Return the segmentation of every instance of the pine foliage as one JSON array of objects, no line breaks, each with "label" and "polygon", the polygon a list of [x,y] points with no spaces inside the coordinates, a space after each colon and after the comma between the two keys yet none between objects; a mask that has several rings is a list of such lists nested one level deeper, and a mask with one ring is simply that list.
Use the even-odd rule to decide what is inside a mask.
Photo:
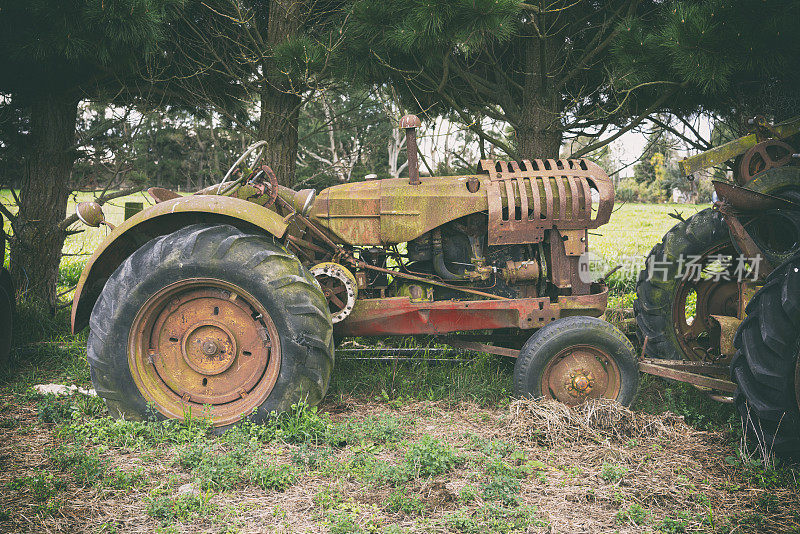
[{"label": "pine foliage", "polygon": [[648,16],[627,18],[620,26],[621,31],[613,49],[617,77],[629,86],[663,80],[687,83],[686,88],[672,105],[672,111],[687,114],[701,109],[727,116],[761,113],[780,119],[800,113],[800,10],[800,3],[788,0],[703,0],[667,2]]}]

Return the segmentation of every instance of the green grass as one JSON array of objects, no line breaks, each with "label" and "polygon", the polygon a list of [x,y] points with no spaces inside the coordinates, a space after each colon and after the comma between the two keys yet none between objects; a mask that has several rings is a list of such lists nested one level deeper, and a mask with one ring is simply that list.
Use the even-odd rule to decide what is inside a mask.
[{"label": "green grass", "polygon": [[[214,436],[205,421],[189,418],[179,421],[116,421],[108,418],[101,400],[82,396],[67,398],[43,397],[30,392],[32,384],[53,381],[90,386],[85,354],[85,333],[69,334],[67,308],[52,316],[21,302],[14,338],[13,369],[0,370],[0,432],[14,442],[15,457],[0,457],[0,471],[12,469],[5,479],[0,473],[0,529],[17,520],[21,508],[33,521],[22,530],[63,530],[66,523],[78,531],[125,532],[124,521],[71,509],[75,502],[96,499],[108,510],[124,505],[142,531],[248,532],[254,523],[276,531],[383,532],[542,532],[564,530],[562,487],[583,517],[604,517],[604,525],[630,531],[713,532],[735,527],[753,533],[773,525],[776,514],[788,514],[799,488],[796,469],[751,458],[739,450],[739,421],[731,407],[711,401],[695,388],[645,376],[634,409],[649,413],[672,412],[712,436],[697,472],[665,469],[693,460],[692,453],[683,451],[670,463],[662,459],[681,445],[643,436],[609,447],[586,439],[562,448],[510,439],[507,406],[512,390],[513,360],[481,354],[467,363],[429,363],[423,349],[415,362],[337,360],[326,400],[319,409],[300,405],[259,425],[246,423],[222,436]],[[677,207],[686,217],[703,206],[627,204],[590,241],[591,248],[609,259],[627,255],[643,256],[676,221],[667,215]],[[91,230],[69,238],[70,252],[89,253],[106,231]],[[632,305],[632,278],[618,275],[612,281],[612,301],[618,305]],[[62,263],[61,277],[64,288],[75,282],[86,256],[67,256]],[[644,502],[654,477],[675,482],[681,490]],[[123,198],[105,208],[112,222],[121,222]],[[770,497],[741,497],[746,488],[759,488]],[[69,517],[81,517],[81,523],[69,523]],[[406,346],[415,346],[412,340],[398,340]],[[674,500],[691,493],[692,500]]]},{"label": "green grass", "polygon": [[625,256],[642,257],[649,253],[652,247],[659,242],[667,231],[679,221],[669,215],[678,211],[685,219],[710,206],[706,204],[699,205],[685,204],[644,204],[627,203],[616,206],[609,223],[595,230],[590,231],[589,243],[590,249],[609,259]]}]

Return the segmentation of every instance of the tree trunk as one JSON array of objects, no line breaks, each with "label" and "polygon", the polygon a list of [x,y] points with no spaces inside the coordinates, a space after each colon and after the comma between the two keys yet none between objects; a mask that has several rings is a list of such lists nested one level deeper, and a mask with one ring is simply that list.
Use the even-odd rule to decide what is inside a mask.
[{"label": "tree trunk", "polygon": [[525,72],[521,107],[518,120],[515,125],[515,130],[520,157],[525,159],[546,158],[558,158],[563,135],[561,124],[562,105],[560,95],[548,84],[548,61],[552,61],[552,56],[560,51],[555,46],[552,38],[532,38],[527,39],[525,65]]},{"label": "tree trunk", "polygon": [[52,95],[32,102],[30,109],[30,140],[25,171],[21,186],[19,211],[14,226],[14,237],[11,241],[10,258],[12,276],[17,287],[29,300],[41,302],[54,311],[56,303],[56,287],[62,250],[66,234],[58,225],[64,219],[70,192],[69,181],[75,158],[74,144],[75,138],[78,101]]},{"label": "tree trunk", "polygon": [[[297,90],[285,76],[272,67],[272,61],[266,60],[263,65],[264,79],[261,95],[261,109],[258,136],[268,142],[264,155],[264,162],[272,168],[281,185],[290,186],[294,183],[298,143],[298,125],[301,100]],[[303,3],[299,0],[270,0],[269,19],[267,29],[267,44],[271,49],[297,36],[300,28],[300,22]]]}]

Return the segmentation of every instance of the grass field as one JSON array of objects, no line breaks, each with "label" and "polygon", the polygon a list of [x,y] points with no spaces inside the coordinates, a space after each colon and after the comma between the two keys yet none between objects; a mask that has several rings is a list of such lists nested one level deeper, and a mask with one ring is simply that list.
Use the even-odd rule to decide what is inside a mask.
[{"label": "grass field", "polygon": [[[84,334],[68,335],[66,310],[52,318],[22,304],[15,334],[14,371],[0,370],[0,532],[297,532],[363,533],[686,532],[800,532],[800,486],[796,467],[774,464],[741,452],[739,423],[730,407],[712,402],[688,385],[669,385],[645,376],[633,412],[602,405],[591,412],[569,412],[552,405],[511,400],[513,361],[481,354],[470,361],[439,364],[425,360],[397,364],[339,358],[327,397],[318,409],[302,407],[265,425],[248,425],[218,438],[208,433],[205,423],[189,419],[168,424],[112,421],[97,398],[79,396],[68,399],[38,396],[30,386],[49,381],[89,386]],[[668,214],[677,208],[686,217],[703,207],[679,205],[623,205],[589,242],[592,248],[611,262],[623,256],[643,256],[675,222]],[[70,237],[61,271],[65,289],[77,279],[82,263],[106,231],[92,230]],[[615,303],[631,303],[631,279],[620,277],[615,281]],[[104,208],[110,221],[120,223],[124,198]]]}]

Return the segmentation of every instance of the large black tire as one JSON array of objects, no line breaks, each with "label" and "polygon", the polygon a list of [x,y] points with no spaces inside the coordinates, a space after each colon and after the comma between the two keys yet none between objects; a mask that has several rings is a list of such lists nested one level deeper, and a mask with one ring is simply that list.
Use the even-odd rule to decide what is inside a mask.
[{"label": "large black tire", "polygon": [[[516,361],[514,372],[514,394],[519,397],[554,398],[569,404],[576,404],[588,398],[599,397],[611,398],[626,406],[630,405],[635,397],[639,382],[639,373],[633,346],[624,334],[608,322],[593,317],[575,316],[560,319],[550,323],[533,334],[523,346]],[[578,394],[576,389],[564,388],[554,391],[549,385],[551,375],[560,387],[566,378],[575,374],[569,387],[574,387],[575,379],[586,375],[588,370],[593,378],[593,389],[586,394]],[[608,389],[601,388],[605,372]],[[579,360],[575,355],[577,351],[583,352]],[[565,366],[559,366],[559,360],[564,362]]]},{"label": "large black tire", "polygon": [[800,403],[798,357],[800,346],[800,256],[796,256],[770,274],[765,284],[747,305],[747,316],[738,329],[734,341],[736,352],[731,365],[731,378],[738,386],[735,395],[735,403],[741,415],[746,434],[765,452],[773,452],[776,456],[800,458]]},{"label": "large black tire", "polygon": [[641,345],[647,337],[645,351],[648,356],[666,359],[685,359],[686,355],[677,337],[678,333],[674,327],[673,304],[678,297],[681,282],[677,276],[680,257],[700,256],[711,250],[721,249],[731,244],[728,228],[719,213],[709,208],[701,211],[684,221],[680,222],[667,232],[660,243],[653,247],[646,260],[646,265],[653,261],[657,262],[657,267],[666,267],[666,272],[659,272],[657,276],[649,277],[647,268],[640,272],[637,280],[634,310],[638,328],[636,334]]},{"label": "large black tire", "polygon": [[[138,314],[169,287],[199,279],[224,281],[237,291],[254,298],[268,314],[279,339],[280,359],[274,384],[262,403],[247,413],[241,413],[237,420],[247,417],[256,422],[264,420],[272,411],[284,411],[300,401],[313,405],[320,402],[327,390],[334,360],[332,326],[327,304],[318,284],[298,259],[268,236],[245,233],[233,226],[197,224],[149,241],[124,261],[108,280],[91,314],[87,352],[93,384],[99,396],[105,399],[111,415],[130,419],[165,418],[167,414],[149,394],[147,399],[134,380],[129,352],[129,336]],[[236,421],[215,419],[212,413],[212,423],[221,430],[231,425]],[[271,339],[262,345],[267,348],[275,341]],[[254,314],[253,321],[266,320]],[[272,349],[264,349],[267,360]],[[155,413],[148,403],[155,404]]]}]

